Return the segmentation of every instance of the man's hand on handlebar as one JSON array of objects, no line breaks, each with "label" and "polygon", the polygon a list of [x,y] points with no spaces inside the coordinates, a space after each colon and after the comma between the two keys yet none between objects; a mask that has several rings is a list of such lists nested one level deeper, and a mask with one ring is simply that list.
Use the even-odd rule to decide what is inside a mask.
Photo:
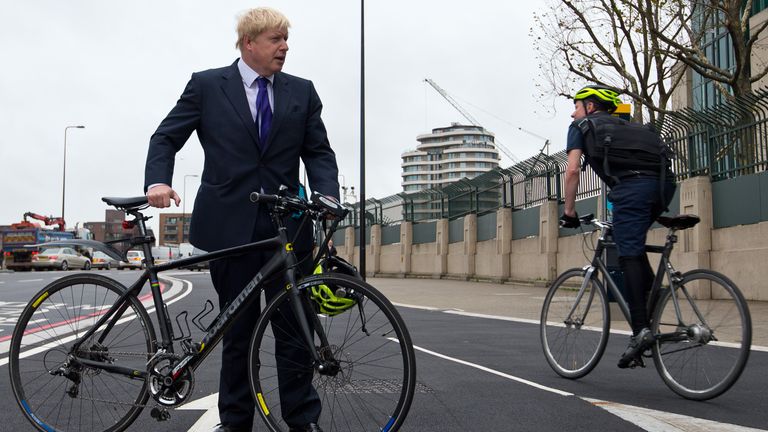
[{"label": "man's hand on handlebar", "polygon": [[148,199],[148,202],[151,207],[162,208],[170,207],[171,200],[173,200],[178,208],[181,201],[179,195],[170,187],[164,184],[160,184],[152,187],[147,191],[146,195]]},{"label": "man's hand on handlebar", "polygon": [[565,228],[577,228],[580,226],[580,222],[577,212],[572,217],[564,213],[559,219],[560,227]]}]

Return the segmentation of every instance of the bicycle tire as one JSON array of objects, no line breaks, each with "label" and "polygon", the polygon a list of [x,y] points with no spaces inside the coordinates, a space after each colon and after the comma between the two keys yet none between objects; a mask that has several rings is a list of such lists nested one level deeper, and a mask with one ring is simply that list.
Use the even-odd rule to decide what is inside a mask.
[{"label": "bicycle tire", "polygon": [[[149,394],[145,379],[135,379],[82,365],[71,365],[71,342],[90,329],[126,289],[122,284],[105,276],[78,274],[56,280],[38,292],[23,311],[14,330],[9,351],[9,368],[13,393],[26,418],[40,431],[122,431],[134,421],[148,400]],[[129,307],[101,344],[97,345],[96,339],[104,334],[102,328],[81,345],[77,355],[111,363],[141,371],[146,370],[146,362],[155,350],[155,334],[147,313],[139,299],[131,295],[127,299]],[[69,377],[49,372],[55,370],[66,371]]]},{"label": "bicycle tire", "polygon": [[[723,394],[737,381],[745,367],[750,353],[752,328],[750,315],[746,301],[736,285],[725,276],[714,271],[701,269],[683,273],[678,289],[682,294],[678,296],[681,313],[684,323],[678,323],[670,290],[663,290],[654,309],[652,328],[654,334],[686,331],[687,336],[678,340],[657,340],[652,349],[654,364],[662,379],[669,388],[682,397],[694,400],[708,400]],[[699,286],[709,291],[713,300],[696,301],[690,297],[691,291],[700,282]],[[693,310],[697,307],[706,324],[702,323]]]},{"label": "bicycle tire", "polygon": [[[315,303],[309,299],[310,287],[324,284],[338,292],[339,287],[360,296],[357,305],[335,316],[317,314],[335,358],[339,360],[340,370],[336,375],[321,375],[308,357],[306,364],[292,366],[282,361],[283,368],[293,376],[312,372],[313,385],[323,406],[318,422],[325,432],[373,430],[391,432],[399,429],[408,413],[415,390],[416,365],[414,351],[409,333],[397,310],[379,291],[363,281],[346,275],[323,273],[303,280],[298,286],[304,306],[316,313]],[[292,346],[305,346],[304,341],[296,338],[295,323],[281,322],[281,311],[290,310],[291,292],[283,291],[274,298],[261,314],[252,338],[249,355],[251,367],[250,374],[251,385],[259,413],[272,432],[288,431],[291,426],[282,418],[275,352],[275,330],[285,330],[289,337],[282,339]],[[369,335],[362,331],[360,305],[362,305]],[[316,350],[320,346],[319,338],[315,332]]]},{"label": "bicycle tire", "polygon": [[590,373],[599,362],[605,350],[609,335],[610,325],[610,313],[604,290],[594,272],[575,311],[578,318],[574,320],[570,314],[587,271],[581,268],[573,268],[562,273],[550,287],[543,303],[540,321],[540,338],[545,358],[550,366],[558,375],[570,379],[578,379]]}]

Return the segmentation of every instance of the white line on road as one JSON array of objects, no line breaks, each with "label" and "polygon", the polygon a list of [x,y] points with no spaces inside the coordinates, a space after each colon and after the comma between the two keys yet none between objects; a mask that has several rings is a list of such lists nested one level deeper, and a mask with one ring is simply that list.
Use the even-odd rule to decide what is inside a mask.
[{"label": "white line on road", "polygon": [[190,402],[175,409],[180,410],[203,410],[207,411],[189,428],[188,432],[199,432],[212,430],[220,421],[218,411],[218,393],[214,393],[207,396]]},{"label": "white line on road", "polygon": [[511,375],[473,363],[452,357],[414,345],[414,349],[434,356],[468,366],[506,378],[535,388],[557,394],[563,396],[573,396],[573,394],[571,393],[545,386],[528,380]]},{"label": "white line on road", "polygon": [[757,429],[703,419],[628,405],[618,403],[587,398],[581,398],[593,405],[601,408],[649,432],[740,432],[763,431],[765,429]]},{"label": "white line on road", "polygon": [[[443,310],[435,308],[420,306],[414,306],[414,308],[429,310],[441,311],[445,313],[473,317],[518,322],[538,325],[541,322],[538,320],[526,319],[503,316],[474,313],[457,310]],[[738,345],[724,342],[712,342],[711,345],[733,348],[738,348]],[[768,346],[752,345],[751,347],[751,351],[768,352]],[[631,335],[631,332],[623,330],[610,329],[610,334],[619,334],[627,336]],[[405,304],[398,304],[398,306],[409,307],[413,307]],[[596,331],[601,331],[598,329],[593,329]]]},{"label": "white line on road", "polygon": [[44,279],[27,279],[25,280],[20,280],[17,282],[21,283],[36,282],[44,281],[42,280]]},{"label": "white line on road", "polygon": [[[186,281],[190,286],[185,292],[183,289],[183,281],[170,277],[163,277],[170,280],[172,284],[170,289],[164,295],[170,296],[180,293],[177,297],[166,302],[166,306],[172,304],[180,300],[188,295],[192,292],[193,286],[192,282]],[[20,357],[23,358],[37,353],[42,352],[51,347],[56,346],[74,339],[74,336],[65,336],[58,339],[54,339],[42,346],[20,353]],[[3,351],[2,354],[6,354],[11,341],[5,341],[0,347]],[[8,356],[0,359],[0,366],[6,365],[9,361]],[[132,316],[118,320],[118,324],[125,322],[136,318]],[[151,314],[155,310],[154,306],[146,307],[147,314]]]}]

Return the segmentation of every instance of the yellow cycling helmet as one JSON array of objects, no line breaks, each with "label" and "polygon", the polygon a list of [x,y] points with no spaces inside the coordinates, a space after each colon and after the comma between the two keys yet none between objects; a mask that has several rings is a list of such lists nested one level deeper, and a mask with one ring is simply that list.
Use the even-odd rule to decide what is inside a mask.
[{"label": "yellow cycling helmet", "polygon": [[[331,288],[324,284],[311,286],[311,297],[319,306],[319,311],[328,316],[334,316],[343,312],[352,307],[357,303],[355,299],[339,296]],[[313,274],[319,274],[323,273],[322,263],[315,268]]]},{"label": "yellow cycling helmet", "polygon": [[619,97],[619,92],[615,89],[610,87],[599,85],[588,85],[577,91],[573,98],[575,100],[593,99],[599,102],[601,106],[605,107],[608,113],[613,113],[621,103]]}]

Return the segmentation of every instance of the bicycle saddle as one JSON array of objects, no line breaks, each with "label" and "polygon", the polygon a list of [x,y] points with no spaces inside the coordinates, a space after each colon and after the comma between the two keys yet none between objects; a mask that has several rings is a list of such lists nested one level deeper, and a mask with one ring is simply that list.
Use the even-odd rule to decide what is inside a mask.
[{"label": "bicycle saddle", "polygon": [[137,197],[122,198],[118,197],[102,197],[102,201],[106,203],[119,209],[130,210],[137,209],[148,204],[148,200],[146,196],[141,196]]},{"label": "bicycle saddle", "polygon": [[700,222],[700,218],[698,216],[689,214],[685,214],[672,217],[668,217],[662,216],[658,217],[656,221],[660,224],[668,228],[673,228],[678,230],[682,230],[693,227]]}]

